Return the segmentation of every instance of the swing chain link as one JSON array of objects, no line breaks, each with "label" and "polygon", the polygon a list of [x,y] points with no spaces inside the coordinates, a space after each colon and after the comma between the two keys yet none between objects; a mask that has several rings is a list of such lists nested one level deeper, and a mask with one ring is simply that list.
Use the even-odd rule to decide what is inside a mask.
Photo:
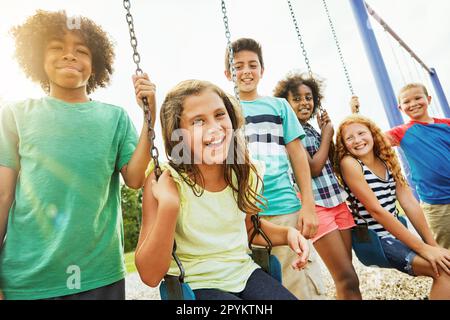
[{"label": "swing chain link", "polygon": [[[290,0],[287,0],[292,20],[293,21],[298,40],[300,45],[302,54],[304,58],[305,63],[307,67],[308,73],[311,80],[315,83],[316,83],[312,70],[309,58],[308,57],[302,35],[301,35],[299,26]],[[322,106],[320,102],[319,103],[318,107],[321,113],[325,112],[325,110]]]},{"label": "swing chain link", "polygon": [[[148,139],[151,146],[151,156],[154,162],[155,168],[154,170],[156,178],[158,179],[162,173],[159,163],[159,152],[155,144],[155,132],[152,126],[152,119],[147,98],[143,96],[142,100],[144,105],[144,112],[147,124],[148,130]],[[143,71],[139,65],[141,61],[139,52],[137,50],[137,46],[138,42],[135,33],[133,17],[130,11],[131,4],[129,0],[123,0],[123,5],[127,12],[126,15],[126,20],[128,24],[130,39],[130,43],[132,47],[133,51],[133,60],[136,65],[136,75],[142,75]]]},{"label": "swing chain link", "polygon": [[234,93],[237,100],[240,105],[240,100],[239,91],[237,83],[237,74],[234,61],[234,54],[231,41],[231,32],[230,32],[228,19],[225,1],[223,0],[221,2],[222,11],[223,15],[223,20],[225,28],[225,35],[227,40],[228,58],[228,62],[231,70],[233,85],[234,83]]},{"label": "swing chain link", "polygon": [[334,26],[331,16],[326,0],[322,0],[323,5],[328,19],[329,25],[331,29],[333,36],[337,49],[339,57],[343,67],[348,86],[352,96],[355,96],[354,90],[352,84],[350,77],[350,75],[347,68],[339,41],[337,37],[337,33]]}]

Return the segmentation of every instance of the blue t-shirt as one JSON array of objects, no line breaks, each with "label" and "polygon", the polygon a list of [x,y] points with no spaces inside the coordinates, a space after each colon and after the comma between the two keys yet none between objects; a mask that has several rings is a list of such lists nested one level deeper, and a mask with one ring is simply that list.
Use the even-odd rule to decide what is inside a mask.
[{"label": "blue t-shirt", "polygon": [[300,210],[301,206],[300,202],[292,185],[289,175],[290,164],[286,148],[287,144],[298,138],[303,139],[305,134],[295,114],[285,99],[270,97],[262,97],[253,101],[242,101],[243,112],[246,120],[245,133],[247,139],[250,151],[252,157],[265,163],[264,188],[263,196],[267,199],[267,205],[261,214],[269,216],[293,213]]},{"label": "blue t-shirt", "polygon": [[420,198],[423,201],[430,204],[450,204],[450,119],[434,119],[434,123],[430,124],[414,121],[412,121],[407,124],[399,126],[387,132],[396,143],[400,145],[405,154],[410,166],[412,178]]}]

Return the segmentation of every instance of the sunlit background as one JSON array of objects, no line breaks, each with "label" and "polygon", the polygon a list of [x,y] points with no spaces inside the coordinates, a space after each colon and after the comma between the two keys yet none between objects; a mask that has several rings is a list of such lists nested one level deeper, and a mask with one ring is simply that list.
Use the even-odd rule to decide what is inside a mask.
[{"label": "sunlit background", "polygon": [[[223,75],[226,40],[220,0],[131,0],[142,67],[157,85],[158,108],[169,89],[182,80],[194,78],[210,80],[232,93],[232,86]],[[134,67],[124,7],[121,0],[80,0],[76,1],[50,0],[16,0],[12,2],[0,0],[0,102],[20,100],[44,95],[40,87],[26,79],[13,57],[13,42],[9,32],[12,26],[19,24],[38,9],[55,10],[65,9],[70,15],[82,15],[91,18],[108,32],[116,45],[115,71],[111,85],[92,94],[92,98],[125,107],[138,129],[142,124],[141,114],[135,102],[131,80]],[[227,0],[227,6],[232,38],[251,37],[262,43],[266,69],[260,88],[260,93],[270,95],[277,82],[291,69],[306,69],[286,1],[282,0]],[[370,4],[419,56],[428,66],[436,68],[446,95],[450,97],[450,22],[448,18],[450,4],[449,0],[367,0]],[[292,0],[313,71],[326,79],[325,106],[336,124],[349,113],[348,103],[350,96],[326,15],[321,1]],[[361,101],[362,113],[377,121],[383,129],[388,129],[388,124],[364,50],[348,0],[327,0],[331,12],[354,88]],[[405,82],[420,81],[431,87],[429,80],[422,69],[372,21],[396,91]],[[436,103],[431,110],[433,115],[442,116]],[[157,128],[158,137],[157,144],[161,146],[159,124]]]}]

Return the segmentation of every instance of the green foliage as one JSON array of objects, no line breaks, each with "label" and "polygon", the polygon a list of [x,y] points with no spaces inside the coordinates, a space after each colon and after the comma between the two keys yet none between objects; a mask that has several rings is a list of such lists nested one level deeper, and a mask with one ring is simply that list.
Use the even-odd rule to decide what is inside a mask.
[{"label": "green foliage", "polygon": [[121,203],[124,225],[124,248],[125,252],[134,251],[136,247],[138,239],[139,233],[141,214],[142,193],[141,190],[134,190],[122,185],[121,190]]}]

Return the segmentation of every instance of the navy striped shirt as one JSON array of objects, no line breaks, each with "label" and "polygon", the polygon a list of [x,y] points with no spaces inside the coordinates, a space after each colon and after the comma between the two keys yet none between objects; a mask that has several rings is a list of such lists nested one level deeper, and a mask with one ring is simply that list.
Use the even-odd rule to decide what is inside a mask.
[{"label": "navy striped shirt", "polygon": [[261,97],[254,101],[241,101],[246,122],[245,133],[252,158],[262,161],[265,165],[264,186],[264,192],[263,196],[267,199],[267,207],[263,207],[262,215],[274,216],[275,215],[295,213],[302,207],[290,180],[289,172],[290,164],[286,149],[286,145],[295,140],[304,138],[304,132],[296,117],[295,113],[285,99],[270,97]]},{"label": "navy striped shirt", "polygon": [[[386,173],[384,178],[381,178],[376,175],[361,161],[357,159],[362,167],[363,173],[366,181],[376,196],[381,206],[395,217],[398,213],[396,206],[396,184],[392,173],[386,168]],[[388,232],[385,228],[374,219],[359,200],[350,191],[350,196],[354,198],[358,207],[358,211],[363,218],[367,220],[370,229],[374,230],[379,237],[395,237]],[[362,219],[356,216],[355,222],[358,224],[363,224],[367,223]]]}]

